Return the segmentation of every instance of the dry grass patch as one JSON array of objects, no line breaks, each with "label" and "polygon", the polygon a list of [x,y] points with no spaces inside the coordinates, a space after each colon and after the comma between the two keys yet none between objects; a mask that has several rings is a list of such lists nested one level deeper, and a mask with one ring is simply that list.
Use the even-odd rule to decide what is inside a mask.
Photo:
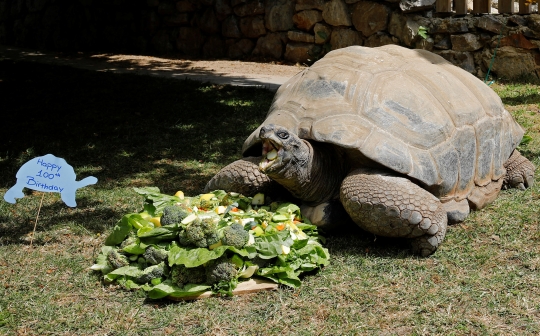
[{"label": "dry grass patch", "polygon": [[[158,186],[162,191],[172,194],[179,188],[188,194],[200,193],[206,182],[219,168],[237,158],[243,141],[263,119],[273,95],[263,90],[233,88],[161,79],[91,72],[51,66],[0,61],[0,92],[6,93],[3,104],[14,108],[0,139],[0,194],[13,184],[16,171],[27,160],[50,152],[65,159],[76,168],[78,179],[91,175],[98,177],[99,183],[77,191],[78,208],[67,208],[56,194],[47,194],[44,199],[33,248],[28,245],[42,193],[30,192],[15,205],[0,202],[0,334],[13,335],[329,335],[536,335],[540,333],[540,230],[538,219],[540,184],[524,192],[513,190],[503,191],[498,199],[484,210],[473,213],[464,223],[450,227],[445,241],[438,252],[429,258],[419,258],[411,254],[407,242],[373,236],[353,227],[327,236],[327,246],[332,256],[331,264],[318,273],[305,276],[300,290],[286,289],[229,298],[211,298],[193,302],[151,301],[138,292],[130,292],[101,283],[99,275],[88,270],[110,229],[124,213],[140,211],[143,201],[131,188],[135,186]],[[536,85],[501,83],[494,87],[510,110],[532,138],[520,151],[540,167],[540,87]],[[27,115],[25,121],[15,116]]]}]

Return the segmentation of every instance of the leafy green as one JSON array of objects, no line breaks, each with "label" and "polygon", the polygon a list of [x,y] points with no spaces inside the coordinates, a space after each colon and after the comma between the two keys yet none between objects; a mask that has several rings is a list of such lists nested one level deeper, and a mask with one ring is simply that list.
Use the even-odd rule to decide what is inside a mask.
[{"label": "leafy green", "polygon": [[212,250],[205,248],[196,248],[177,246],[170,248],[168,261],[170,266],[175,265],[183,265],[189,268],[192,267],[196,267],[205,264],[211,260],[219,259],[226,251],[230,251],[245,257],[254,256],[255,253],[251,249],[251,253],[245,249],[237,249],[231,246],[220,246]]},{"label": "leafy green", "polygon": [[146,187],[144,188],[134,188],[135,192],[145,197],[146,204],[145,205],[145,209],[150,215],[155,216],[162,214],[163,210],[166,206],[174,204],[181,201],[180,197],[167,195],[165,194],[161,194],[159,188],[155,187]]},{"label": "leafy green", "polygon": [[196,296],[205,292],[209,290],[212,287],[208,285],[194,284],[188,284],[183,287],[179,287],[173,284],[168,280],[167,280],[157,285],[148,291],[148,297],[152,299],[160,299],[166,297],[178,298]]},{"label": "leafy green", "polygon": [[274,234],[260,237],[255,241],[254,245],[258,253],[258,256],[263,259],[269,259],[274,258],[283,253],[283,249],[282,246],[286,246],[288,247],[292,246],[294,242],[291,237],[289,231],[283,231]]},{"label": "leafy green", "polygon": [[112,246],[120,244],[127,237],[129,233],[132,229],[132,227],[128,220],[129,215],[125,215],[115,226],[111,234],[106,239],[104,244],[108,246]]},{"label": "leafy green", "polygon": [[112,246],[102,246],[101,249],[101,253],[97,256],[95,264],[91,266],[91,269],[97,271],[101,271],[104,275],[112,271],[113,269],[107,260],[107,257],[109,253],[113,248]]},{"label": "leafy green", "polygon": [[[105,282],[115,282],[127,289],[141,289],[147,292],[149,298],[156,299],[167,297],[194,297],[207,290],[223,295],[232,295],[239,282],[252,276],[264,277],[280,284],[295,288],[301,285],[300,277],[302,273],[316,270],[329,263],[330,254],[320,243],[324,239],[318,235],[317,227],[302,217],[299,207],[292,203],[252,204],[252,199],[237,193],[228,193],[218,190],[209,195],[179,198],[175,196],[161,195],[158,188],[136,188],[137,192],[145,197],[144,210],[139,213],[133,213],[124,215],[107,238],[95,263],[91,268],[102,273]],[[203,247],[183,243],[194,222],[183,222],[155,227],[149,216],[159,216],[163,209],[172,206],[187,209],[193,217],[203,221],[210,219],[215,223],[210,233],[217,242]],[[233,228],[249,239],[240,248],[232,246],[226,236]],[[201,276],[187,281],[171,281],[180,270],[188,270],[196,267]],[[116,265],[115,270],[109,257],[111,250],[124,260],[129,266]],[[219,265],[227,265],[232,272],[223,272],[226,268]],[[231,276],[215,278],[217,273]],[[192,284],[188,281],[200,281],[205,279],[202,283]],[[154,251],[164,258],[154,258]],[[203,203],[205,208],[196,206]]]}]

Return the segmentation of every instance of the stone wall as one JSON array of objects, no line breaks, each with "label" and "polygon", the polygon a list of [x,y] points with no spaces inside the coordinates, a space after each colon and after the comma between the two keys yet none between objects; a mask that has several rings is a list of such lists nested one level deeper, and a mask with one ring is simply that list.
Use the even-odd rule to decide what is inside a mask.
[{"label": "stone wall", "polygon": [[483,77],[487,71],[496,50],[496,55],[490,71],[501,77],[540,76],[540,15],[495,15],[452,17],[442,18],[432,11],[435,0],[397,0],[377,1],[355,0],[0,0],[0,44],[57,50],[121,52],[164,55],[184,55],[192,57],[242,59],[283,60],[310,64],[331,50],[351,45],[378,46],[392,43],[431,50],[479,77]]}]

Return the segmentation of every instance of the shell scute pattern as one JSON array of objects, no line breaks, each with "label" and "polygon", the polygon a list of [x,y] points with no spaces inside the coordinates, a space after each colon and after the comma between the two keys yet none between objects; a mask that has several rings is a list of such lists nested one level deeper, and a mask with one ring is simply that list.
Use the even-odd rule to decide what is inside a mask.
[{"label": "shell scute pattern", "polygon": [[[465,71],[452,65],[441,57],[422,50],[412,50],[396,46],[369,48],[355,46],[332,51],[309,68],[296,75],[279,89],[265,121],[261,126],[274,123],[283,126],[305,139],[334,144],[346,148],[350,161],[363,157],[413,178],[440,199],[465,199],[476,186],[483,186],[505,175],[503,164],[521,140],[524,132],[505,109],[499,97],[486,85]],[[260,141],[258,127],[244,143],[244,152]]]}]

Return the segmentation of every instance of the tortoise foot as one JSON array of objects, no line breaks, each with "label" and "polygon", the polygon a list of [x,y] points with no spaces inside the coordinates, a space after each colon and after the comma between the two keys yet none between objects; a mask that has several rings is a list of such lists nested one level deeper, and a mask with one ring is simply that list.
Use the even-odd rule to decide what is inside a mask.
[{"label": "tortoise foot", "polygon": [[347,213],[338,199],[334,199],[327,202],[322,203],[316,206],[309,206],[304,204],[300,207],[302,215],[310,220],[311,223],[323,229],[327,232],[331,231],[352,223]]},{"label": "tortoise foot", "polygon": [[344,180],[341,187],[340,196],[343,206],[354,222],[365,230],[377,235],[392,237],[412,238],[413,251],[423,256],[431,255],[442,242],[446,233],[447,221],[447,214],[439,199],[406,178],[395,176],[390,172],[379,170],[358,169],[350,173]]},{"label": "tortoise foot", "polygon": [[534,174],[535,168],[533,164],[526,158],[521,155],[517,150],[514,150],[512,154],[509,159],[505,162],[504,166],[507,171],[506,175],[504,179],[503,188],[517,188],[523,190],[530,187],[534,184]]},{"label": "tortoise foot", "polygon": [[237,192],[247,196],[252,196],[257,193],[270,193],[279,188],[278,184],[259,171],[258,164],[262,157],[247,157],[242,159],[235,161],[221,169],[206,185],[204,191],[207,192],[220,189],[227,191]]}]

